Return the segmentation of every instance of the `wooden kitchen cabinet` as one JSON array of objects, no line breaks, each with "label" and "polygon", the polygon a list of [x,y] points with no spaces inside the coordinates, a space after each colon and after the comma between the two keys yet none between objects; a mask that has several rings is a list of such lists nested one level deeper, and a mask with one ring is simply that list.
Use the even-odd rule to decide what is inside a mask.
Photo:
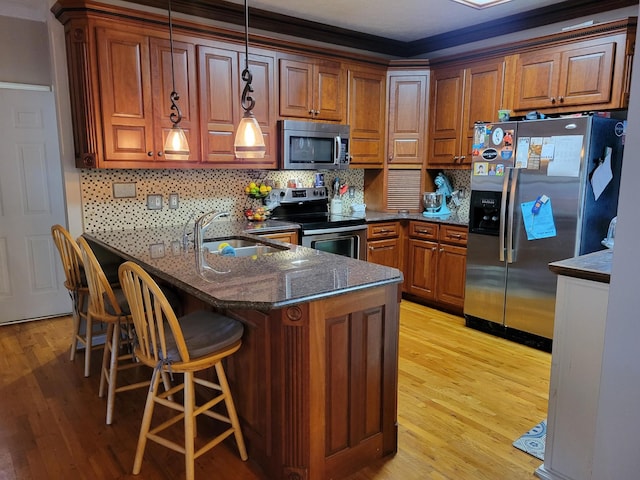
[{"label": "wooden kitchen cabinet", "polygon": [[[97,62],[100,67],[97,74],[101,90],[99,98],[102,124],[103,150],[96,160],[103,167],[126,168],[134,165],[140,167],[153,167],[160,163],[176,161],[163,153],[164,141],[173,124],[169,121],[171,102],[169,97],[172,90],[171,53],[168,39],[151,37],[147,35],[101,27],[96,29]],[[174,41],[174,61],[176,88],[180,95],[178,103],[182,113],[181,127],[185,130],[194,162],[199,160],[199,136],[198,103],[196,83],[195,46],[186,42]]]},{"label": "wooden kitchen cabinet", "polygon": [[351,156],[350,167],[380,168],[384,167],[386,128],[385,122],[386,69],[376,69],[349,65],[348,70],[348,101],[347,122],[350,126],[350,143],[349,152]]},{"label": "wooden kitchen cabinet", "polygon": [[395,70],[391,69],[388,74],[389,99],[388,104],[387,162],[389,168],[420,168],[424,165],[426,148],[427,129],[426,129],[429,107],[429,72],[417,70]]},{"label": "wooden kitchen cabinet", "polygon": [[290,243],[295,245],[299,244],[299,236],[297,230],[290,230],[292,231],[287,231],[268,233],[256,233],[259,235],[266,238],[273,239],[287,243]]},{"label": "wooden kitchen cabinet", "polygon": [[259,123],[262,130],[266,148],[265,158],[259,159],[239,159],[235,157],[234,149],[235,131],[244,113],[241,104],[241,93],[244,87],[241,74],[245,64],[245,55],[236,49],[224,48],[224,44],[219,46],[198,46],[199,88],[201,103],[201,117],[203,146],[202,157],[204,163],[227,168],[277,168],[276,148],[277,144],[274,82],[274,73],[275,57],[265,52],[252,50],[249,55],[249,67],[252,74],[253,96],[256,102],[253,112]]},{"label": "wooden kitchen cabinet", "polygon": [[596,43],[592,41],[564,47],[559,47],[521,54],[517,58],[514,105],[514,110],[532,110],[566,106],[580,106],[594,104],[607,104],[611,99],[615,42]]},{"label": "wooden kitchen cabinet", "polygon": [[436,288],[436,297],[438,301],[461,308],[464,306],[464,298],[466,274],[466,250],[467,236],[468,232],[467,228],[448,225],[440,225],[439,230],[439,245],[438,258]]},{"label": "wooden kitchen cabinet", "polygon": [[381,223],[374,223],[368,224],[367,239],[367,261],[369,262],[396,268],[402,270],[404,266],[403,257],[402,238],[401,234],[402,230],[400,222],[385,222]]},{"label": "wooden kitchen cabinet", "polygon": [[470,168],[475,122],[480,121],[488,122],[497,120],[498,111],[501,107],[504,77],[504,60],[500,58],[469,64],[464,67],[439,67],[432,70],[431,85],[430,133],[427,160],[427,168]]},{"label": "wooden kitchen cabinet", "polygon": [[340,62],[333,61],[317,58],[309,58],[305,59],[284,57],[279,59],[280,116],[317,120],[323,120],[343,122],[345,118],[346,92],[346,83],[344,71]]},{"label": "wooden kitchen cabinet", "polygon": [[466,251],[467,229],[464,227],[426,222],[411,221],[409,225],[409,233],[407,267],[405,286],[406,292],[426,301],[457,310],[463,308],[466,267]]},{"label": "wooden kitchen cabinet", "polygon": [[628,40],[635,38],[635,24],[632,32],[625,24],[625,29],[602,34],[593,38],[569,42],[524,52],[508,57],[513,66],[506,75],[513,85],[513,98],[511,107],[515,112],[524,113],[535,110],[553,113],[571,112],[583,110],[627,108],[628,104],[628,87],[630,76],[630,61],[633,50]]}]

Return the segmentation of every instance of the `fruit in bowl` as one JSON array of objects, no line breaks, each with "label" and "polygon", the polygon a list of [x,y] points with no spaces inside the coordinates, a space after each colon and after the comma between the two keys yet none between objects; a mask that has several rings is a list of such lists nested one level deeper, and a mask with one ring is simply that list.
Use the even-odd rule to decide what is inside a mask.
[{"label": "fruit in bowl", "polygon": [[252,221],[263,221],[267,219],[270,214],[269,208],[261,207],[255,208],[247,208],[244,213],[247,220]]},{"label": "fruit in bowl", "polygon": [[257,184],[254,182],[250,182],[245,188],[245,193],[249,195],[250,197],[255,198],[263,198],[269,195],[272,189],[272,187],[263,183]]}]

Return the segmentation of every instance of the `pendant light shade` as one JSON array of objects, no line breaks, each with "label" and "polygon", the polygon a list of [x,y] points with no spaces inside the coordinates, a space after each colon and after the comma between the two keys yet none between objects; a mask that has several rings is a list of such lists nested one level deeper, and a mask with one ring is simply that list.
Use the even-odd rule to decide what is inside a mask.
[{"label": "pendant light shade", "polygon": [[266,152],[266,148],[262,132],[258,122],[252,112],[255,105],[255,99],[250,95],[253,91],[251,84],[252,80],[252,76],[249,70],[248,35],[248,11],[247,0],[244,1],[245,17],[245,67],[242,73],[242,78],[245,83],[241,100],[241,104],[244,111],[244,115],[238,126],[234,143],[235,156],[238,158],[263,158]]},{"label": "pendant light shade", "polygon": [[234,144],[236,157],[241,158],[264,158],[266,148],[261,130],[257,120],[251,111],[246,111],[238,126]]},{"label": "pendant light shade", "polygon": [[165,140],[164,149],[165,158],[169,160],[189,160],[190,152],[188,142],[185,132],[179,125],[182,118],[182,114],[177,104],[180,95],[176,92],[175,84],[174,61],[173,38],[171,0],[168,0],[168,11],[170,42],[171,65],[172,87],[172,91],[170,94],[171,108],[170,120],[173,125]]},{"label": "pendant light shade", "polygon": [[165,157],[170,160],[188,160],[190,153],[188,142],[184,130],[178,126],[174,124],[166,138],[164,146]]}]

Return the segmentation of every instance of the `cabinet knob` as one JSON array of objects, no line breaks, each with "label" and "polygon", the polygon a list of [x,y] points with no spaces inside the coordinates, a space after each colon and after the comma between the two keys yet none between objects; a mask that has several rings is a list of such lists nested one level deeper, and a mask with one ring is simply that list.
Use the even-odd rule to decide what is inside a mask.
[{"label": "cabinet knob", "polygon": [[564,102],[564,97],[562,96],[559,97],[559,102],[562,103]]},{"label": "cabinet knob", "polygon": [[556,102],[556,101],[555,97],[551,97],[551,99],[550,99],[552,104],[555,104]]},{"label": "cabinet knob", "polygon": [[160,157],[164,154],[162,153],[164,152],[160,151],[156,154]]},{"label": "cabinet knob", "polygon": [[148,151],[147,154],[150,158],[151,157],[153,156],[153,152],[152,151]]},{"label": "cabinet knob", "polygon": [[320,114],[320,111],[319,110],[315,110],[315,114],[318,115]]},{"label": "cabinet knob", "polygon": [[459,158],[459,156],[454,156],[453,159],[454,162],[457,162]]},{"label": "cabinet knob", "polygon": [[436,247],[432,247],[432,249],[431,249],[434,253],[435,251],[436,253],[437,249]]},{"label": "cabinet knob", "polygon": [[467,156],[460,156],[459,159],[460,162],[464,162],[464,161],[466,157]]},{"label": "cabinet knob", "polygon": [[444,249],[442,248],[438,251],[441,253],[445,252],[444,251]]},{"label": "cabinet knob", "polygon": [[314,115],[315,111],[312,109],[307,112],[311,115]]}]

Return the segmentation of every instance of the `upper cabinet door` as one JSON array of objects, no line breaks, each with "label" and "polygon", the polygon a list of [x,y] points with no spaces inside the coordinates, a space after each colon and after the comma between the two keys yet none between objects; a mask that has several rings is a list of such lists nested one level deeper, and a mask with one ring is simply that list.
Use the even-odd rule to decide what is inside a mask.
[{"label": "upper cabinet door", "polygon": [[[180,126],[185,132],[188,141],[191,154],[190,161],[199,162],[201,157],[200,138],[200,132],[197,83],[197,71],[194,45],[173,40],[173,59],[175,74],[175,88],[180,97],[176,103],[182,115]],[[173,89],[171,58],[171,46],[168,39],[150,38],[151,71],[152,75],[152,88],[154,103],[154,139],[158,149],[163,148],[165,140],[173,125],[170,118],[172,112],[170,95]],[[158,156],[157,161],[173,161],[165,154]]]},{"label": "upper cabinet door", "polygon": [[314,115],[313,96],[313,65],[309,63],[285,59],[280,59],[279,69],[280,97],[280,115],[290,117],[307,118],[311,119]]},{"label": "upper cabinet door", "polygon": [[100,94],[104,141],[104,161],[112,160],[134,162],[153,160],[158,152],[154,144],[153,135],[153,122],[149,48],[149,40],[147,36],[97,27],[96,34],[97,46],[98,74],[101,90]]},{"label": "upper cabinet door", "polygon": [[427,162],[429,166],[436,165],[451,165],[457,162],[461,154],[460,142],[463,113],[464,70],[457,67],[436,69],[431,71],[431,96],[429,148]]},{"label": "upper cabinet door", "polygon": [[584,105],[598,103],[608,103],[611,99],[611,90],[613,74],[613,63],[616,44],[611,42],[601,44],[572,49],[563,52],[561,56],[561,66],[559,84],[559,103],[565,105]]},{"label": "upper cabinet door", "polygon": [[214,163],[222,165],[235,163],[234,145],[235,129],[240,119],[240,78],[238,60],[238,55],[236,51],[204,46],[198,46],[199,84],[201,111],[202,144],[203,148],[202,161],[209,163]]},{"label": "upper cabinet door", "polygon": [[351,166],[377,167],[381,168],[384,164],[385,120],[386,72],[383,68],[379,71],[371,69],[349,68],[348,75],[348,111],[347,122],[350,126],[350,144]]},{"label": "upper cabinet door", "polygon": [[345,117],[346,83],[344,72],[340,64],[336,62],[324,61],[318,61],[314,69],[314,119],[336,121],[343,121]]},{"label": "upper cabinet door", "polygon": [[426,126],[428,111],[428,81],[429,77],[427,73],[421,74],[417,72],[391,72],[388,77],[389,99],[388,144],[388,161],[391,166],[396,164],[422,166],[425,159]]},{"label": "upper cabinet door", "polygon": [[345,117],[346,82],[344,72],[339,62],[312,59],[304,60],[297,60],[286,58],[280,58],[279,64],[280,110],[280,116],[317,120],[343,121]]},{"label": "upper cabinet door", "polygon": [[560,65],[561,53],[556,49],[547,49],[519,55],[515,81],[515,87],[514,110],[533,110],[537,108],[554,106],[557,102],[558,86],[560,75]]}]

